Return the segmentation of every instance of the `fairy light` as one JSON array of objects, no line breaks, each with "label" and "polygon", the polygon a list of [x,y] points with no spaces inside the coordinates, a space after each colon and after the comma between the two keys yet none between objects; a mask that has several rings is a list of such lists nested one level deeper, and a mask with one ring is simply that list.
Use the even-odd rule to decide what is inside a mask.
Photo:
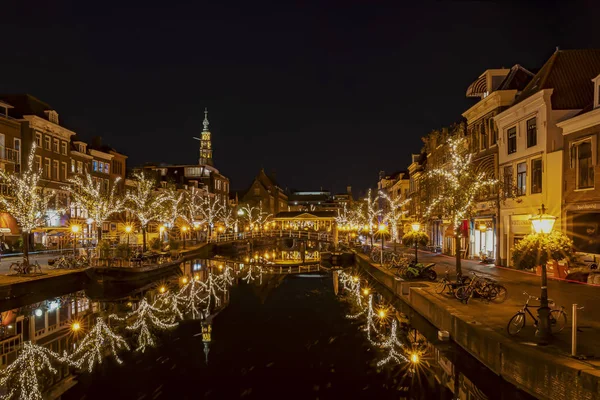
[{"label": "fairy light", "polygon": [[98,227],[113,214],[121,212],[124,208],[124,199],[116,195],[116,189],[121,178],[117,177],[110,185],[110,189],[108,192],[104,190],[103,180],[99,179],[95,180],[89,172],[85,171],[83,176],[77,175],[68,179],[69,185],[62,186],[62,189],[68,191],[70,195],[72,205],[80,208],[86,212],[91,222],[95,222]]},{"label": "fairy light", "polygon": [[97,317],[95,327],[84,337],[75,351],[71,355],[64,354],[63,358],[68,364],[77,368],[82,368],[83,365],[87,365],[88,372],[92,372],[93,368],[97,365],[102,364],[103,360],[107,355],[107,352],[112,355],[117,363],[122,364],[122,360],[118,356],[118,351],[123,349],[130,350],[128,345],[124,338],[116,334],[109,328],[101,317]]},{"label": "fairy light", "polygon": [[61,360],[59,355],[44,347],[28,342],[24,342],[23,347],[15,361],[10,364],[4,369],[0,371],[0,386],[6,388],[7,392],[2,397],[2,399],[9,400],[14,399],[35,400],[39,400],[43,399],[42,390],[42,384],[39,380],[44,373],[56,374],[57,370],[52,365],[52,361]]},{"label": "fairy light", "polygon": [[383,221],[387,222],[390,227],[391,225],[391,234],[394,241],[398,238],[398,224],[402,222],[402,218],[407,212],[406,210],[402,210],[410,201],[410,199],[403,199],[399,196],[394,198],[390,197],[389,195],[382,191],[379,195],[387,202],[387,212],[383,216]]},{"label": "fairy light", "polygon": [[377,366],[380,367],[388,363],[393,360],[397,363],[405,362],[409,362],[409,360],[404,354],[400,353],[398,349],[402,349],[404,347],[398,339],[397,334],[397,322],[395,319],[392,321],[390,335],[379,346],[383,349],[387,349],[388,353],[387,357],[381,360],[377,364]]},{"label": "fairy light", "polygon": [[135,311],[128,313],[123,319],[114,314],[110,315],[111,318],[121,321],[130,320],[135,320],[131,325],[126,326],[127,330],[138,332],[138,336],[137,340],[138,346],[135,351],[145,352],[146,347],[156,345],[150,329],[154,328],[162,330],[174,328],[179,324],[173,323],[163,322],[159,316],[163,314],[162,310],[151,305],[143,298]]},{"label": "fairy light", "polygon": [[79,332],[81,330],[81,326],[80,322],[76,321],[74,321],[71,325],[71,330],[75,333]]}]

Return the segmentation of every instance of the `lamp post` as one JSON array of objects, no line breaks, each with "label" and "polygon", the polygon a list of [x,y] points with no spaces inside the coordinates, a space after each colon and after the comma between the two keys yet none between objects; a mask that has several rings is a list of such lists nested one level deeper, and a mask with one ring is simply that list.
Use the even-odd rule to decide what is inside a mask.
[{"label": "lamp post", "polygon": [[183,240],[183,248],[185,251],[186,245],[186,233],[188,229],[187,226],[184,226],[181,228]]},{"label": "lamp post", "polygon": [[74,236],[73,253],[74,257],[76,254],[76,250],[77,234],[80,230],[80,226],[78,225],[72,225],[71,228],[71,230]]},{"label": "lamp post", "polygon": [[385,264],[384,263],[383,255],[384,243],[384,234],[386,227],[384,224],[380,224],[378,228],[381,238],[381,265]]},{"label": "lamp post", "polygon": [[[547,268],[545,263],[541,265],[541,288],[540,307],[538,310],[539,324],[536,332],[536,336],[539,340],[540,344],[546,344],[551,336],[550,325],[550,310],[548,306],[547,275]],[[551,232],[557,217],[545,213],[546,210],[544,205],[542,204],[540,209],[538,215],[530,218],[531,224],[536,235],[545,235]]]},{"label": "lamp post", "polygon": [[131,225],[127,225],[126,227],[125,225],[125,231],[127,235],[127,242],[128,250],[129,252],[130,238],[129,236],[132,231],[132,227]]},{"label": "lamp post", "polygon": [[[419,222],[414,222],[411,224],[411,228],[414,233],[419,232],[421,226]],[[415,264],[417,264],[418,260],[418,241],[416,237],[415,239]]]}]

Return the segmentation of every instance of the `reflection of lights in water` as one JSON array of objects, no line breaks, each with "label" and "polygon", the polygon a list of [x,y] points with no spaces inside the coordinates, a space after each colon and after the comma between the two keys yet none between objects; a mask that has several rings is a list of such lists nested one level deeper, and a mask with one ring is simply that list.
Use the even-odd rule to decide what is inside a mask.
[{"label": "reflection of lights in water", "polygon": [[193,263],[192,268],[193,271],[197,271],[202,269],[202,264],[199,262],[197,261]]},{"label": "reflection of lights in water", "polygon": [[294,276],[298,277],[303,278],[324,278],[328,276],[327,274],[297,274]]}]

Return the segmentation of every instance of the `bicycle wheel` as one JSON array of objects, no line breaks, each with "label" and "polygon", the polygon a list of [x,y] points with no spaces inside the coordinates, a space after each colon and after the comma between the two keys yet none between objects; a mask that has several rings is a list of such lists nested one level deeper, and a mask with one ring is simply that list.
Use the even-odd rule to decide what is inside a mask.
[{"label": "bicycle wheel", "polygon": [[490,294],[490,300],[496,303],[502,303],[507,299],[508,295],[507,289],[502,285],[496,284],[491,287]]},{"label": "bicycle wheel", "polygon": [[564,328],[567,322],[567,318],[566,313],[562,310],[552,310],[550,313],[550,327],[552,334],[560,333]]},{"label": "bicycle wheel", "polygon": [[457,299],[462,301],[467,299],[471,295],[472,289],[468,286],[460,286],[455,292],[455,296]]},{"label": "bicycle wheel", "polygon": [[436,284],[435,289],[435,293],[437,294],[441,294],[445,291],[447,283],[448,282],[444,279],[442,279]]},{"label": "bicycle wheel", "polygon": [[434,270],[430,269],[423,273],[423,277],[431,281],[435,281],[437,278],[437,274]]},{"label": "bicycle wheel", "polygon": [[515,335],[519,333],[525,325],[526,320],[525,313],[519,311],[510,319],[507,325],[507,331],[509,335]]}]

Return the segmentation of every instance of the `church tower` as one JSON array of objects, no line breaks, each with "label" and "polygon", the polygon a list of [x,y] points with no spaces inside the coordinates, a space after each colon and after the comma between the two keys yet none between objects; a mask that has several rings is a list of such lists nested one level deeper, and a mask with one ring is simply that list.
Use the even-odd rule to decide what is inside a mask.
[{"label": "church tower", "polygon": [[208,165],[213,166],[212,148],[211,141],[211,133],[208,127],[209,125],[207,108],[205,108],[205,115],[203,123],[203,129],[200,141],[200,151],[199,164],[204,165]]}]

